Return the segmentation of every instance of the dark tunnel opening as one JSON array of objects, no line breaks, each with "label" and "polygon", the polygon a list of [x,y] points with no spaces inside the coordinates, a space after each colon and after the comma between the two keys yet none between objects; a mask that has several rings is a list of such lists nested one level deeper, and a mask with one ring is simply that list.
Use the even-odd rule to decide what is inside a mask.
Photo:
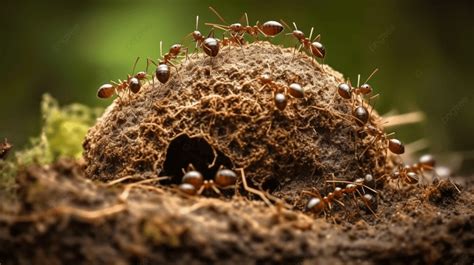
[{"label": "dark tunnel opening", "polygon": [[187,170],[189,164],[193,165],[195,169],[202,173],[205,179],[212,179],[221,165],[226,168],[232,169],[233,165],[231,160],[219,150],[215,150],[217,155],[216,160],[213,166],[209,167],[212,163],[214,159],[214,153],[212,148],[206,140],[200,137],[195,137],[191,138],[187,135],[183,134],[172,140],[168,147],[163,169],[159,176],[171,176],[170,184],[177,184],[181,183],[182,176],[184,175],[183,170]]}]

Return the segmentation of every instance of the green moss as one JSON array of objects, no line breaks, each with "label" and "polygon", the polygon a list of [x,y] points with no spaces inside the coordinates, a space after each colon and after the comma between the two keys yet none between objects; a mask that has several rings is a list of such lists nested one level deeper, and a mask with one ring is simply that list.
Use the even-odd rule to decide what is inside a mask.
[{"label": "green moss", "polygon": [[82,154],[82,143],[89,127],[93,125],[103,110],[100,108],[92,108],[76,103],[61,107],[56,100],[49,95],[45,94],[41,103],[42,121],[42,129],[40,135],[31,139],[28,147],[16,153],[5,161],[0,161],[0,191],[10,190],[14,184],[14,178],[20,168],[33,164],[46,164],[51,163],[62,157],[76,158],[80,158]]}]

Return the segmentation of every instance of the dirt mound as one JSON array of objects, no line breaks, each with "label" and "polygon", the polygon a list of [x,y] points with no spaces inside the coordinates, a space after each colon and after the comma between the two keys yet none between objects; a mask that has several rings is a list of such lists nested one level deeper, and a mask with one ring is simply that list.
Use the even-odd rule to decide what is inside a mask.
[{"label": "dirt mound", "polygon": [[[183,174],[181,170],[191,163],[208,179],[212,178],[220,166],[231,168],[243,168],[251,185],[273,193],[294,203],[299,192],[314,187],[320,188],[326,179],[352,180],[370,173],[376,178],[383,178],[391,164],[386,152],[387,142],[381,139],[374,142],[352,116],[352,107],[364,104],[371,113],[369,124],[381,129],[379,115],[359,99],[354,102],[340,98],[337,94],[337,86],[344,81],[343,76],[326,65],[320,65],[304,54],[295,55],[293,49],[285,49],[266,42],[255,42],[241,47],[225,47],[215,59],[200,54],[182,63],[178,74],[172,70],[172,77],[165,86],[157,81],[144,87],[143,91],[131,98],[117,99],[94,127],[90,130],[84,143],[84,155],[86,162],[86,175],[91,179],[110,180],[130,175],[152,175],[171,176],[170,184],[178,184]],[[297,98],[287,95],[288,105],[283,111],[275,106],[273,92],[281,92],[292,83],[299,83],[304,88],[304,98]],[[269,87],[263,87],[261,74],[269,74],[281,91],[274,91]]]},{"label": "dirt mound", "polygon": [[220,199],[178,195],[164,187],[143,184],[150,179],[138,179],[126,184],[108,184],[90,181],[83,176],[82,166],[73,161],[62,161],[54,165],[42,167],[31,167],[17,177],[19,202],[13,204],[2,201],[0,205],[0,262],[4,264],[222,264],[470,264],[474,258],[472,243],[474,239],[474,215],[472,207],[474,195],[472,188],[464,190],[460,195],[447,180],[426,188],[394,189],[388,185],[381,194],[376,218],[373,214],[350,210],[364,218],[354,222],[334,223],[332,219],[314,218],[298,211],[292,211],[277,207],[268,207],[262,202],[248,200],[244,197],[235,196],[231,199]]}]

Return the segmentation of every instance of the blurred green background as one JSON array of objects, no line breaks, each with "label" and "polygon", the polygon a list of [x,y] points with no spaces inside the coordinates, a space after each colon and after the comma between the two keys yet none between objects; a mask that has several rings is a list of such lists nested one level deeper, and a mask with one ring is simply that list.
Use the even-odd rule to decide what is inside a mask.
[{"label": "blurred green background", "polygon": [[[430,147],[424,150],[438,155],[442,162],[458,170],[471,173],[474,168],[474,130],[473,91],[471,79],[474,59],[474,6],[472,1],[356,1],[190,1],[179,0],[145,1],[29,1],[21,3],[2,0],[1,19],[2,38],[0,52],[2,82],[0,102],[0,137],[7,137],[17,146],[27,145],[29,137],[38,135],[40,128],[40,101],[43,93],[48,92],[62,104],[78,102],[91,106],[105,106],[111,102],[96,99],[97,87],[112,79],[124,78],[130,71],[136,56],[157,58],[159,54],[159,41],[163,40],[165,48],[177,42],[194,29],[196,15],[200,16],[200,30],[206,34],[209,30],[203,22],[220,22],[208,9],[209,4],[215,7],[227,21],[236,22],[247,12],[251,22],[281,19],[291,22],[295,21],[305,33],[314,25],[327,49],[327,63],[354,81],[359,73],[365,78],[377,66],[380,70],[370,83],[381,95],[375,106],[381,114],[391,111],[402,113],[419,110],[427,114],[427,120],[419,124],[394,128],[404,142],[409,143],[423,138],[429,141]],[[287,46],[294,43],[292,39],[280,37],[274,40]]]}]

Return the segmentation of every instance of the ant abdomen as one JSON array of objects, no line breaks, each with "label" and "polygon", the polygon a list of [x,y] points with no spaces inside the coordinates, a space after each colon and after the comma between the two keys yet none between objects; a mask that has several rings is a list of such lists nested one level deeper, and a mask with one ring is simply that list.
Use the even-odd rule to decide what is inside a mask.
[{"label": "ant abdomen", "polygon": [[325,47],[319,42],[315,41],[316,42],[311,43],[311,51],[313,55],[319,58],[324,58],[326,53]]},{"label": "ant abdomen", "polygon": [[229,169],[221,169],[216,173],[214,181],[215,181],[216,185],[222,188],[224,188],[235,185],[237,181],[237,176],[235,172]]},{"label": "ant abdomen", "polygon": [[274,36],[278,34],[283,31],[284,28],[283,25],[278,22],[274,21],[267,21],[261,26],[261,30],[265,35],[270,36]]},{"label": "ant abdomen", "polygon": [[338,86],[338,90],[337,91],[340,96],[345,99],[351,99],[352,95],[352,91],[350,86],[346,83],[342,83]]},{"label": "ant abdomen", "polygon": [[274,99],[275,105],[278,109],[282,111],[286,108],[287,104],[287,100],[285,95],[282,93],[276,93]]},{"label": "ant abdomen", "polygon": [[160,63],[157,68],[156,71],[156,76],[159,81],[163,84],[167,82],[169,80],[170,74],[169,66],[168,65],[164,63]]},{"label": "ant abdomen", "polygon": [[209,56],[214,57],[218,55],[219,49],[219,42],[217,39],[213,38],[206,38],[203,42],[202,46],[205,53]]},{"label": "ant abdomen", "polygon": [[130,91],[134,93],[138,93],[141,88],[141,84],[138,78],[134,77],[130,79],[129,83],[129,87]]},{"label": "ant abdomen", "polygon": [[326,208],[325,207],[324,201],[319,198],[316,198],[314,197],[310,199],[307,204],[306,209],[315,213],[319,213]]},{"label": "ant abdomen", "polygon": [[194,170],[187,172],[183,177],[182,179],[182,183],[187,183],[192,185],[197,189],[198,189],[203,185],[204,181],[202,174],[200,172]]},{"label": "ant abdomen", "polygon": [[359,106],[355,108],[353,112],[353,115],[356,119],[356,123],[360,126],[362,126],[368,122],[369,118],[369,114],[366,108],[362,106]]},{"label": "ant abdomen", "polygon": [[115,92],[115,87],[111,84],[104,84],[98,89],[97,94],[98,97],[101,98],[106,99],[104,98],[109,98],[113,96]]},{"label": "ant abdomen", "polygon": [[388,147],[391,152],[399,155],[404,153],[405,152],[405,148],[401,141],[397,139],[390,139],[388,143]]},{"label": "ant abdomen", "polygon": [[288,92],[290,95],[296,98],[304,98],[304,89],[300,86],[302,85],[295,83],[291,83],[293,84],[290,84]]},{"label": "ant abdomen", "polygon": [[179,185],[178,189],[182,192],[189,195],[196,195],[197,191],[197,189],[191,184],[187,183],[183,183]]}]

